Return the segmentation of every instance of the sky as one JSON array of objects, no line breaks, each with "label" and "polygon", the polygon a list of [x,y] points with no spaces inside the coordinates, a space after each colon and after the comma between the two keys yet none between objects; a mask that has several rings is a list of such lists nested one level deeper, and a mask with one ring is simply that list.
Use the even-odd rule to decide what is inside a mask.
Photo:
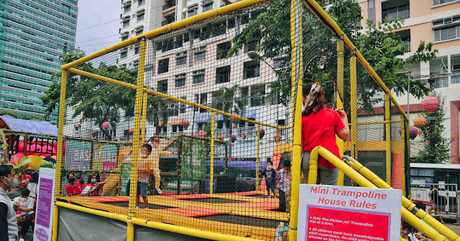
[{"label": "sky", "polygon": [[[121,6],[119,0],[78,0],[78,17],[76,39],[76,48],[80,47],[88,55],[117,43],[120,42],[119,35]],[[111,55],[106,61],[115,64],[112,61],[116,60],[116,56]]]}]

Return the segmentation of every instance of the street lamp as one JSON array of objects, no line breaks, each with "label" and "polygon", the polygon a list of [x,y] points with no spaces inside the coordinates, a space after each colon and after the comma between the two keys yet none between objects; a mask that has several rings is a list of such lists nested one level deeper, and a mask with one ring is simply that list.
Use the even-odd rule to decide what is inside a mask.
[{"label": "street lamp", "polygon": [[257,52],[253,51],[249,51],[247,54],[247,55],[250,59],[260,61],[260,60],[264,62],[267,65],[276,73],[276,71],[274,67],[263,59],[262,56],[260,56]]}]

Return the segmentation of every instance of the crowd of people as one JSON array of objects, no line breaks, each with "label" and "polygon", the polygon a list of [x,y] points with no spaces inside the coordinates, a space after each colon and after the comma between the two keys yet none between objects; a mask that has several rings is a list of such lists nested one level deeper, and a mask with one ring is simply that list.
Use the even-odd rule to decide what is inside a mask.
[{"label": "crowd of people", "polygon": [[36,202],[34,197],[31,196],[31,191],[29,188],[33,179],[30,175],[26,174],[26,170],[22,168],[16,172],[11,165],[6,165],[2,164],[0,167],[0,240],[13,241],[24,241],[24,237],[33,223]]}]

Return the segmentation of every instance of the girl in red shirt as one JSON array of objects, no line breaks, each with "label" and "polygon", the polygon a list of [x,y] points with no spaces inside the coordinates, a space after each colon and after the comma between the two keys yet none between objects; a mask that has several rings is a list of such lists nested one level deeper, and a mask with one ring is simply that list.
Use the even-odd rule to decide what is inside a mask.
[{"label": "girl in red shirt", "polygon": [[[346,113],[343,109],[333,110],[326,107],[324,101],[325,92],[319,82],[307,84],[303,86],[303,100],[304,104],[302,114],[302,144],[303,150],[301,167],[304,175],[304,182],[308,182],[309,163],[311,150],[317,146],[322,146],[340,158],[339,149],[336,143],[336,139],[335,135],[344,140],[348,137],[349,133],[348,119]],[[326,185],[337,185],[337,182],[339,170],[327,160],[320,156],[318,165],[319,183]]]}]

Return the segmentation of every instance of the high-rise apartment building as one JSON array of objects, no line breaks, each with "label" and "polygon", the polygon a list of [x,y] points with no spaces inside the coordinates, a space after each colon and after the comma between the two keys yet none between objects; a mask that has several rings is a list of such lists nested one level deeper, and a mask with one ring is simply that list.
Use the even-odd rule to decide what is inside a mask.
[{"label": "high-rise apartment building", "polygon": [[[43,117],[45,109],[42,105],[40,98],[52,83],[51,75],[60,71],[61,60],[65,51],[74,47],[78,12],[78,0],[5,0],[0,2],[0,110],[13,112],[33,117]],[[57,111],[49,118],[53,123],[57,122]]]},{"label": "high-rise apartment building", "polygon": [[[422,81],[433,87],[435,91],[446,97],[445,103],[447,121],[443,121],[447,131],[444,135],[449,138],[453,138],[451,145],[451,163],[459,163],[459,119],[460,97],[460,0],[358,0],[362,10],[363,21],[362,24],[365,28],[366,18],[380,23],[386,18],[399,18],[404,20],[403,28],[396,30],[401,37],[409,46],[408,52],[402,57],[407,58],[417,50],[420,41],[433,42],[433,48],[439,51],[438,58],[428,63],[422,63],[415,65],[407,66],[408,70],[407,73],[413,77],[416,81]],[[406,111],[408,102],[411,122],[413,126],[413,119],[419,116],[419,112],[423,109],[421,105],[422,100],[415,99],[411,96],[401,96],[396,99],[403,107]],[[411,156],[416,155],[416,148],[412,148]],[[420,140],[420,136],[415,141]]]}]

